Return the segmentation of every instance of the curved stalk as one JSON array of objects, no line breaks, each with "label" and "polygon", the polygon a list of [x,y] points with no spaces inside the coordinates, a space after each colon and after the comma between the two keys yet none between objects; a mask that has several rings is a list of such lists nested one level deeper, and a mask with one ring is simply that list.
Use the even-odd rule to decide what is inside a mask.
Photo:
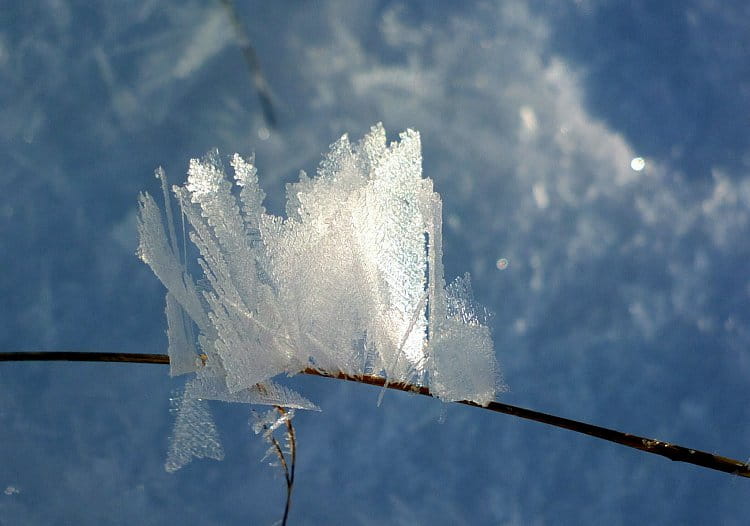
[{"label": "curved stalk", "polygon": [[[491,402],[485,406],[469,401],[459,401],[458,403],[526,419],[591,436],[645,452],[662,456],[674,461],[689,463],[710,469],[750,478],[750,464],[741,461],[659,440],[643,437],[521,407],[499,402]],[[159,354],[53,351],[31,351],[27,352],[0,352],[0,361],[74,361],[169,364],[169,355]],[[301,373],[311,375],[355,382],[433,397],[427,387],[404,383],[393,383],[381,377],[372,375],[351,375],[341,372],[328,372],[306,367]]]}]

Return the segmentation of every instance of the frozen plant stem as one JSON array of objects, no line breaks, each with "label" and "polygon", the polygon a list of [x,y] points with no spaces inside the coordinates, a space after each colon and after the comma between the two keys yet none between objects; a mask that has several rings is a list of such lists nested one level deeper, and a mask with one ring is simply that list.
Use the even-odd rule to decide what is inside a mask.
[{"label": "frozen plant stem", "polygon": [[[286,420],[287,431],[291,452],[291,466],[287,480],[287,498],[283,522],[285,526],[291,501],[291,495],[294,483],[296,460],[296,437],[291,418]],[[278,410],[283,413],[285,411],[283,407],[278,407]]]},{"label": "frozen plant stem", "polygon": [[[277,405],[268,413],[260,414],[253,411],[256,421],[252,426],[256,434],[262,434],[265,441],[271,446],[262,460],[274,455],[278,460],[278,465],[283,471],[287,489],[286,501],[283,518],[281,522],[282,526],[287,525],[293,487],[296,461],[296,437],[294,428],[291,421],[294,415],[294,410]],[[284,423],[285,441],[284,447],[274,434]]]},{"label": "frozen plant stem", "polygon": [[[643,437],[528,409],[493,401],[484,406],[470,401],[459,401],[458,403],[526,419],[588,435],[652,454],[663,456],[673,461],[683,462],[744,477],[750,478],[750,464],[726,457],[658,440]],[[61,352],[36,351],[32,352],[0,352],[0,361],[76,361],[169,364],[169,356],[162,354],[121,353],[99,352]],[[308,367],[300,373],[350,381],[433,397],[428,388],[407,383],[389,382],[384,378],[372,375],[351,375],[339,372],[327,372]],[[291,423],[287,420],[288,432],[291,439],[291,469],[286,470],[288,491],[285,518],[288,512],[292,486],[294,479],[295,450],[294,433]]]},{"label": "frozen plant stem", "polygon": [[[294,428],[290,418],[286,418],[285,421],[288,445],[291,458],[288,464],[283,449],[278,441],[275,437],[271,438],[275,451],[280,460],[282,466],[284,470],[285,479],[287,487],[287,494],[284,514],[282,521],[282,526],[286,526],[291,500],[291,496],[294,482],[296,458],[296,438]],[[287,412],[282,406],[276,406],[277,411],[283,416],[286,416]]]}]

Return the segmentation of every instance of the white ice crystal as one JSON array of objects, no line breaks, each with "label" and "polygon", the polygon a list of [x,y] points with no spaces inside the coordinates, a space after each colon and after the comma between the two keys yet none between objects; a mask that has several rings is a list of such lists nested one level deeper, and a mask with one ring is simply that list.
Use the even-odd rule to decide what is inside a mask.
[{"label": "white ice crystal", "polygon": [[484,405],[494,399],[497,388],[496,364],[485,311],[474,304],[468,275],[446,287],[443,278],[441,201],[430,179],[422,177],[420,137],[410,129],[400,135],[400,141],[387,145],[384,128],[377,124],[359,143],[352,145],[345,134],[334,144],[312,179],[301,173],[299,182],[287,186],[287,219],[267,214],[253,161],[235,155],[230,159],[235,181],[227,179],[217,151],[190,162],[187,184],[173,188],[182,212],[191,226],[190,238],[200,252],[198,262],[205,276],[197,285],[179,256],[170,204],[166,202],[167,228],[155,202],[147,193],[141,196],[139,254],[167,288],[167,311],[171,375],[196,371],[196,379],[189,383],[182,405],[192,407],[190,397],[278,405],[306,409],[316,407],[296,393],[270,382],[277,374],[295,374],[308,367],[351,374],[377,374],[391,381],[427,385],[433,394],[446,401],[471,400]]}]

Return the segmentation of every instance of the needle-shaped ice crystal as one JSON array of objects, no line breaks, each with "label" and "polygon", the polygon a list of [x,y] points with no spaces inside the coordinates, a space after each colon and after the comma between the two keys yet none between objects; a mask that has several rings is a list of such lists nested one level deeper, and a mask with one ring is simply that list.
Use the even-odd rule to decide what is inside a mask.
[{"label": "needle-shaped ice crystal", "polygon": [[[442,203],[429,178],[422,177],[420,134],[410,129],[400,135],[400,141],[387,145],[384,128],[377,124],[359,143],[351,144],[345,135],[335,142],[312,179],[302,173],[299,182],[287,186],[287,218],[266,214],[253,160],[234,155],[231,160],[235,178],[228,179],[217,151],[191,161],[186,185],[173,187],[182,212],[191,226],[190,239],[200,251],[199,264],[205,275],[198,286],[179,257],[168,205],[166,233],[156,203],[145,193],[141,198],[139,254],[168,289],[167,306],[172,374],[199,371],[189,391],[210,390],[208,398],[311,408],[315,406],[300,396],[268,381],[281,373],[294,374],[308,367],[351,374],[377,374],[393,382],[408,382],[428,386],[433,394],[446,401],[469,400],[484,404],[494,399],[497,388],[497,368],[485,311],[474,304],[468,275],[445,287],[442,262]],[[199,359],[194,329],[203,359]]]}]

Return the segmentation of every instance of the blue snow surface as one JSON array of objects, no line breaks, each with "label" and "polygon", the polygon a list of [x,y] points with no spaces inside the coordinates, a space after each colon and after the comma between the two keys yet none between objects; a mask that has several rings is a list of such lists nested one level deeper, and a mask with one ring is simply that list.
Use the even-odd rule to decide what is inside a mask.
[{"label": "blue snow surface", "polygon": [[[217,146],[223,155],[255,153],[268,211],[283,212],[285,184],[314,171],[328,145],[347,131],[355,141],[380,120],[393,140],[406,127],[421,131],[425,171],[443,198],[446,278],[471,272],[477,301],[491,308],[495,350],[510,391],[499,396],[507,402],[745,460],[750,456],[750,133],[749,3],[689,1],[449,2],[237,2],[237,20],[245,27],[271,92],[275,127],[261,104],[225,6],[218,2],[91,2],[10,0],[0,11],[0,350],[83,350],[165,353],[164,287],[135,255],[137,192],[160,193],[153,171],[160,164],[175,183],[184,181],[188,161]],[[305,393],[324,410],[295,416],[299,457],[289,524],[747,524],[748,481],[507,416],[389,391],[377,408],[378,388],[298,376],[280,381]],[[163,467],[173,419],[169,399],[183,383],[156,365],[2,363],[0,372],[0,524],[270,524],[281,518],[286,488],[279,470],[259,462],[267,446],[248,427],[248,406],[211,403],[227,453],[224,462],[200,460],[171,475]]]}]

